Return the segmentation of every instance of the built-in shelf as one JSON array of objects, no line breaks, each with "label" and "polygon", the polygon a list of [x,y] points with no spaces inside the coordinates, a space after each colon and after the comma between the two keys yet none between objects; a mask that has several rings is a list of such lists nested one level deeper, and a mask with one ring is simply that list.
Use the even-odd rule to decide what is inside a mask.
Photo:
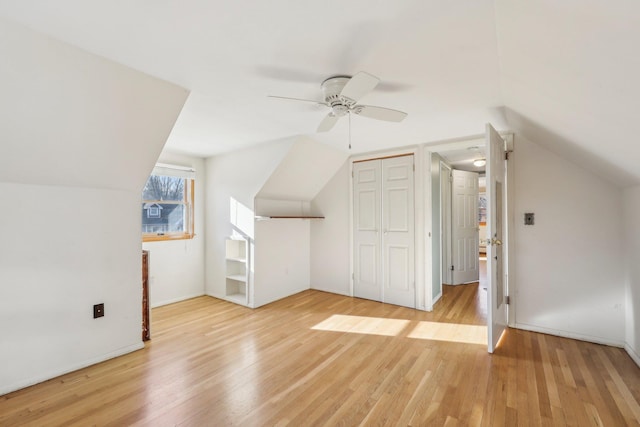
[{"label": "built-in shelf", "polygon": [[237,304],[243,305],[247,305],[246,299],[246,295],[244,294],[239,293],[237,294],[230,294],[225,296],[225,300],[226,299]]},{"label": "built-in shelf", "polygon": [[249,271],[247,259],[249,255],[247,240],[234,238],[226,240],[226,251],[225,255],[226,265],[225,282],[226,280],[225,293],[225,299],[232,302],[246,306],[249,305],[248,295],[249,279]]}]

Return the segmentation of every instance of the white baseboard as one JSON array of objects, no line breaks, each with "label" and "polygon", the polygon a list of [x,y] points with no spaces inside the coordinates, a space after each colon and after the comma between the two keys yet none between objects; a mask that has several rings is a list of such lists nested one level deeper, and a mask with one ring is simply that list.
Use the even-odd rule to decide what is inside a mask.
[{"label": "white baseboard", "polygon": [[640,367],[640,357],[628,343],[625,343],[624,348],[634,362]]},{"label": "white baseboard", "polygon": [[4,385],[0,385],[0,396],[5,394],[31,386],[86,367],[144,348],[144,344],[141,340],[139,343],[119,349],[115,351],[68,366],[61,369],[53,370],[48,373],[39,375],[35,377],[6,386]]},{"label": "white baseboard", "polygon": [[626,344],[622,341],[612,340],[600,337],[581,334],[567,331],[554,329],[519,323],[515,323],[515,328],[529,331],[542,333],[562,337],[599,344],[602,344],[615,347],[624,348]]},{"label": "white baseboard", "polygon": [[203,296],[206,294],[204,293],[198,293],[196,294],[183,296],[176,298],[159,302],[151,304],[151,308],[154,308],[179,302],[198,297]]},{"label": "white baseboard", "polygon": [[440,300],[442,296],[442,292],[441,292],[433,299],[432,303],[432,307],[435,306],[436,303]]},{"label": "white baseboard", "polygon": [[330,293],[349,297],[353,296],[351,295],[347,292],[343,292],[337,291],[333,289],[324,288],[312,285],[310,289]]}]

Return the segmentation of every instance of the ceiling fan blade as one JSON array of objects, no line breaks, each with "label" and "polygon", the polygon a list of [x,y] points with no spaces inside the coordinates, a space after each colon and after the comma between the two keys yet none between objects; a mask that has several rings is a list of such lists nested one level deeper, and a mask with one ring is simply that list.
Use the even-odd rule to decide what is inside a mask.
[{"label": "ceiling fan blade", "polygon": [[353,76],[346,84],[340,94],[340,95],[350,99],[356,102],[361,98],[373,90],[377,86],[380,81],[380,79],[368,73],[361,71]]},{"label": "ceiling fan blade", "polygon": [[314,103],[320,105],[327,106],[326,102],[321,101],[304,99],[288,97],[279,96],[271,95],[267,95],[268,97],[281,99],[298,101]]},{"label": "ceiling fan blade", "polygon": [[318,127],[317,132],[326,132],[332,129],[339,119],[340,118],[332,113],[329,113],[322,121]]},{"label": "ceiling fan blade", "polygon": [[353,112],[359,115],[375,119],[380,120],[395,122],[399,122],[403,120],[407,115],[407,113],[401,111],[375,106],[359,105],[353,108]]}]

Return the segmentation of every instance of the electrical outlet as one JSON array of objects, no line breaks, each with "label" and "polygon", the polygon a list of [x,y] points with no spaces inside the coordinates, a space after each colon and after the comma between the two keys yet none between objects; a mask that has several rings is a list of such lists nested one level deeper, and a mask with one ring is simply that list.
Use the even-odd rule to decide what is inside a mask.
[{"label": "electrical outlet", "polygon": [[93,316],[94,320],[96,318],[103,317],[104,315],[104,303],[99,303],[101,304],[95,304],[93,307]]},{"label": "electrical outlet", "polygon": [[525,213],[524,216],[524,225],[534,225],[535,220],[534,219],[534,213]]}]

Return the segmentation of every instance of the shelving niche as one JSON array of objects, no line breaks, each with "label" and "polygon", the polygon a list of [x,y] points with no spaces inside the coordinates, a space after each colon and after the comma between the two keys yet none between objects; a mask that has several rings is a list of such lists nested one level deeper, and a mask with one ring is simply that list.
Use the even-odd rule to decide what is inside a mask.
[{"label": "shelving niche", "polygon": [[235,238],[226,240],[226,250],[225,254],[226,260],[226,279],[225,298],[231,301],[245,306],[249,304],[248,297],[249,278],[248,259],[248,247],[246,239]]}]

